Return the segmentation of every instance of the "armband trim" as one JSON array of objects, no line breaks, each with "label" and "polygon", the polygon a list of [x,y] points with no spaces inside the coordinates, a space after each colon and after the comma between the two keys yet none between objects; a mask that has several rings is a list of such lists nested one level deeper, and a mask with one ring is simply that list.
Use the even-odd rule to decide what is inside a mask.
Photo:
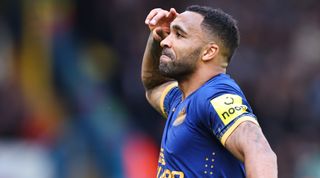
[{"label": "armband trim", "polygon": [[221,138],[221,142],[224,147],[226,142],[226,141],[228,138],[238,126],[242,123],[246,121],[249,121],[254,123],[258,125],[259,127],[259,124],[256,119],[256,118],[249,116],[241,116],[243,117],[238,118],[232,125],[223,135]]},{"label": "armband trim", "polygon": [[178,83],[176,82],[172,82],[174,83],[169,84],[164,90],[161,95],[160,100],[160,104],[159,102],[160,106],[161,113],[166,119],[167,117],[167,113],[165,112],[164,103],[165,98],[171,89],[173,89],[173,88],[178,86]]}]

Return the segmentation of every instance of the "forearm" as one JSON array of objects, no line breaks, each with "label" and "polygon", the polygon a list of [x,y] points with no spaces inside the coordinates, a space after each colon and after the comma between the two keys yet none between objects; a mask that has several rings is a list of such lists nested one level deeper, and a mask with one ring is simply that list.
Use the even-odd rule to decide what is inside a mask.
[{"label": "forearm", "polygon": [[150,34],[147,44],[144,54],[142,64],[141,72],[141,76],[142,82],[146,90],[148,90],[167,82],[172,80],[160,74],[159,69],[159,60],[161,53],[162,48],[161,50],[160,42],[153,39],[152,34]]}]

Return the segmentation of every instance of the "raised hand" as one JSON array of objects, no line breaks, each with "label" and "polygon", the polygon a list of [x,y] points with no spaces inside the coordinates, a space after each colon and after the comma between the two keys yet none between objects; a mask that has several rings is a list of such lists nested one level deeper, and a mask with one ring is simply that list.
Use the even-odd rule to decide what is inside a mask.
[{"label": "raised hand", "polygon": [[155,40],[160,41],[164,39],[170,32],[170,25],[172,21],[176,18],[178,14],[174,8],[171,8],[170,11],[164,10],[160,8],[156,8],[156,9],[151,10],[149,14],[147,16],[145,20],[145,24],[149,26],[150,31],[152,31],[153,37]]}]

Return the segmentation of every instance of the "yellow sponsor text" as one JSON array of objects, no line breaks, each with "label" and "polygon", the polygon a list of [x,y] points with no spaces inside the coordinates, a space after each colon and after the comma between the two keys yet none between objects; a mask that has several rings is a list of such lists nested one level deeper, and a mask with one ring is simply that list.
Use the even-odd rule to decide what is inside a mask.
[{"label": "yellow sponsor text", "polygon": [[217,97],[211,100],[210,102],[214,108],[217,113],[219,117],[225,125],[229,124],[230,122],[242,114],[247,112],[247,106],[243,105],[242,100],[243,99],[239,96],[234,94],[224,94],[222,95]]}]

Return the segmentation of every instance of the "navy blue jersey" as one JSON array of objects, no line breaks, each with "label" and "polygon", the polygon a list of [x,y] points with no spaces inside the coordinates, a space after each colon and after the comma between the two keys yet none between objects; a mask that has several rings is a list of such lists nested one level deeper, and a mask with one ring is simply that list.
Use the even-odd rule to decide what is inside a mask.
[{"label": "navy blue jersey", "polygon": [[245,172],[243,163],[234,157],[224,146],[227,139],[237,126],[244,121],[250,121],[258,124],[255,116],[243,93],[237,84],[226,74],[219,74],[211,79],[182,101],[182,93],[176,83],[170,84],[165,90],[162,95],[160,103],[162,114],[167,117],[167,120],[162,139],[158,167],[157,178],[164,178],[169,177],[174,178],[196,178],[203,177],[226,178],[238,178],[245,177]]}]

